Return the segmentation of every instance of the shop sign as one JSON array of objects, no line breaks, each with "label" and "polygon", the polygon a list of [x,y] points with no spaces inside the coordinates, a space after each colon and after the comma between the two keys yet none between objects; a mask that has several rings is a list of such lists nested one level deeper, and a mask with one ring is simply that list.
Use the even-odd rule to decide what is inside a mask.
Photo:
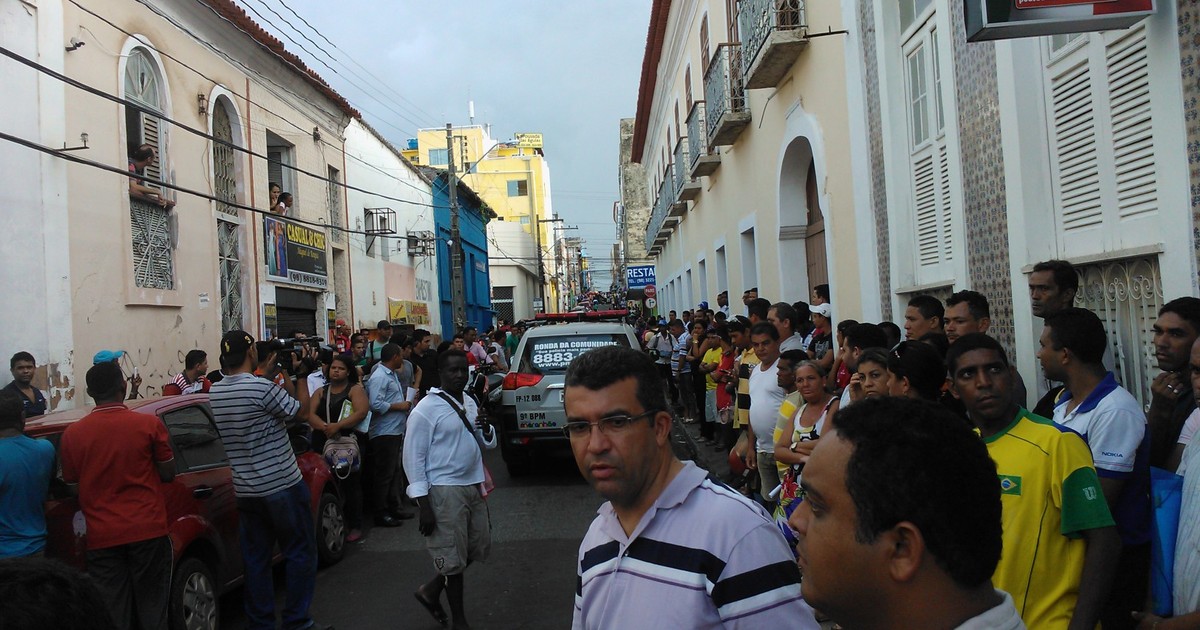
[{"label": "shop sign", "polygon": [[628,267],[626,272],[627,278],[627,289],[632,290],[641,289],[648,285],[652,285],[656,284],[656,277],[655,268],[652,264],[645,266],[632,266]]},{"label": "shop sign", "polygon": [[964,4],[967,40],[972,41],[996,40],[1121,29],[1127,28],[1155,12],[1155,0],[966,0]]},{"label": "shop sign", "polygon": [[264,217],[264,245],[268,279],[281,282],[322,289],[328,287],[326,236],[325,232],[277,217]]},{"label": "shop sign", "polygon": [[389,320],[395,324],[429,325],[431,321],[430,313],[428,304],[424,302],[392,299],[389,298]]}]

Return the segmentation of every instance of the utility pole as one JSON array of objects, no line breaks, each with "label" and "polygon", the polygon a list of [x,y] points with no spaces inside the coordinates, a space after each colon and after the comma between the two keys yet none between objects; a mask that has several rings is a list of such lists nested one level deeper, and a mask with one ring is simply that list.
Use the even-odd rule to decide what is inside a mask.
[{"label": "utility pole", "polygon": [[535,239],[535,245],[537,252],[537,269],[539,297],[543,306],[543,312],[547,311],[545,303],[545,282],[543,266],[543,253],[541,245],[540,232],[542,223],[560,223],[564,220],[560,218],[552,219],[538,219],[534,225]]},{"label": "utility pole", "polygon": [[452,309],[456,329],[460,330],[466,326],[466,309],[463,267],[463,253],[460,235],[459,220],[459,209],[457,203],[457,178],[453,156],[454,152],[452,123],[446,123],[446,130],[448,169],[449,202],[451,218],[451,241],[450,245],[451,255],[452,275],[451,279]]}]

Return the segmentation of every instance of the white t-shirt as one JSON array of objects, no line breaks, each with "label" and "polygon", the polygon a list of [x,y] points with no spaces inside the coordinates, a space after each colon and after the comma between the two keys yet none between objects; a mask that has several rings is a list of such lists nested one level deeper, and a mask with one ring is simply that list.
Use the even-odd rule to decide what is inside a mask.
[{"label": "white t-shirt", "polygon": [[797,333],[795,333],[780,343],[780,353],[782,353],[791,350],[799,350],[806,351],[807,348],[803,337]]},{"label": "white t-shirt", "polygon": [[1188,417],[1177,441],[1178,444],[1189,445],[1200,428],[1200,409],[1195,409]]},{"label": "white t-shirt", "polygon": [[1114,378],[1110,372],[1092,394],[1068,414],[1067,407],[1070,400],[1064,393],[1054,408],[1053,421],[1083,436],[1093,454],[1094,463],[1100,476],[1111,476],[1124,477],[1133,471],[1138,448],[1146,433],[1146,417],[1137,401],[1128,391],[1116,384]]},{"label": "white t-shirt", "polygon": [[777,383],[778,359],[769,366],[761,365],[751,371],[749,382],[749,391],[751,403],[749,414],[749,419],[756,438],[756,451],[761,452],[774,452],[773,434],[778,418],[780,407],[786,396],[786,391]]}]

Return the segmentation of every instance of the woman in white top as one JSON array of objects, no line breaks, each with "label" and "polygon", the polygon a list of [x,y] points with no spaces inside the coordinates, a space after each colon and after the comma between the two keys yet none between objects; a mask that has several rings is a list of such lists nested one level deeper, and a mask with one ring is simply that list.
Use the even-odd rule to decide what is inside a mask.
[{"label": "woman in white top", "polygon": [[791,419],[791,430],[782,431],[774,448],[776,462],[790,466],[783,479],[779,508],[782,512],[797,496],[799,474],[811,454],[817,440],[833,426],[833,417],[838,407],[838,399],[825,390],[825,370],[817,361],[808,360],[800,363],[794,368],[797,390],[800,394],[802,402]]}]

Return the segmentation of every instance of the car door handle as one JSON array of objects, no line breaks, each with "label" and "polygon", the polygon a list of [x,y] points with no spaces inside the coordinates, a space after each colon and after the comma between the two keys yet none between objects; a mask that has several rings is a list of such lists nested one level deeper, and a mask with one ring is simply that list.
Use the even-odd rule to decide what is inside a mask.
[{"label": "car door handle", "polygon": [[193,489],[192,493],[195,498],[200,499],[206,499],[212,496],[215,490],[212,487],[204,486]]}]

